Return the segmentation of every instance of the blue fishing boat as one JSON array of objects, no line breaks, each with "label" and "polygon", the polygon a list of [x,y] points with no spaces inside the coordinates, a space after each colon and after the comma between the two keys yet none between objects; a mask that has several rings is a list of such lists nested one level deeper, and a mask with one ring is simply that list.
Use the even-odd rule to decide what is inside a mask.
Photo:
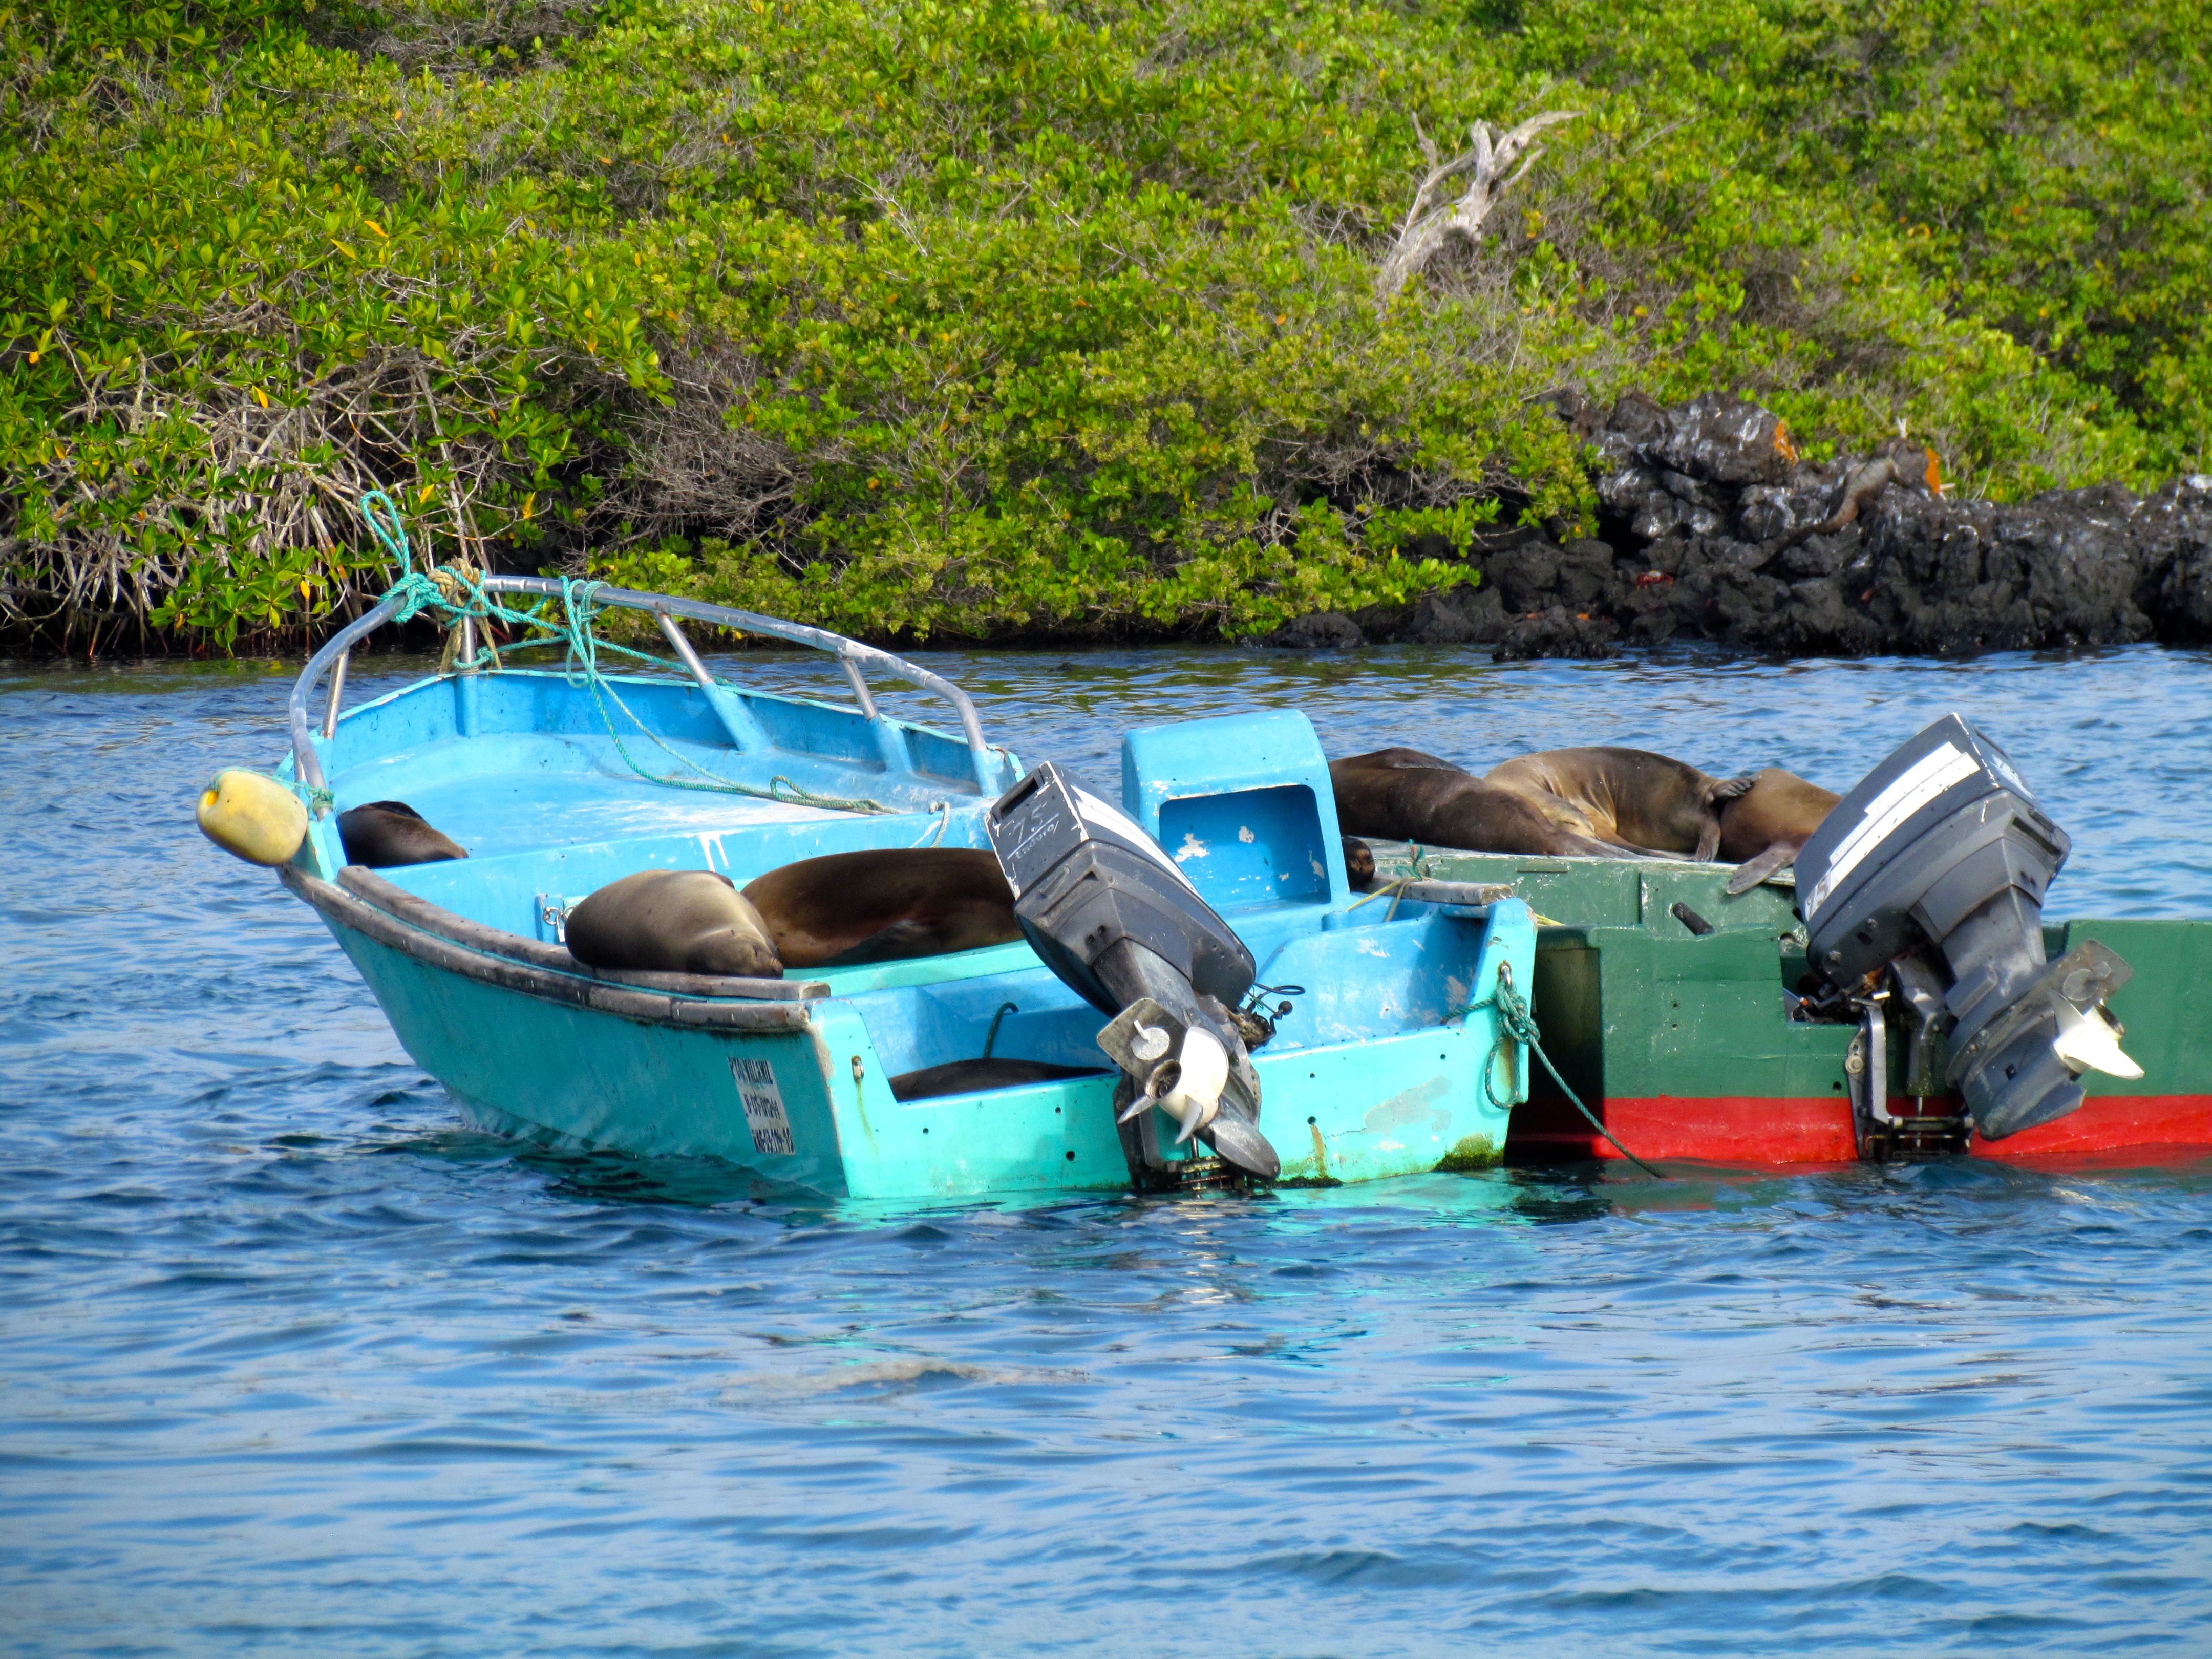
[{"label": "blue fishing boat", "polygon": [[[1378,897],[1352,889],[1324,757],[1304,714],[1274,710],[1131,730],[1123,740],[1119,807],[988,742],[969,697],[921,665],[836,635],[711,604],[559,580],[450,571],[415,574],[314,654],[291,692],[289,753],[267,773],[226,772],[202,797],[202,826],[229,849],[267,864],[323,918],[414,1057],[476,1125],[556,1145],[720,1159],[824,1194],[896,1199],[1060,1190],[1167,1189],[1260,1180],[1323,1184],[1494,1163],[1529,1079],[1514,1015],[1533,975],[1535,931],[1528,908],[1498,888],[1408,882]],[[860,961],[767,977],[594,967],[568,950],[568,918],[584,898],[641,871],[714,871],[737,886],[802,860],[921,848],[994,849],[1019,900],[1022,936],[980,948]],[[779,695],[709,672],[683,630],[686,622],[812,648],[839,662],[850,702]],[[349,653],[373,631],[426,611],[449,629],[441,672],[376,700],[345,705]],[[399,802],[468,854],[374,870],[348,860],[338,816],[375,802]],[[870,678],[903,679],[949,707],[944,727],[890,718]],[[614,653],[600,624],[615,611],[651,621],[669,654]]]}]

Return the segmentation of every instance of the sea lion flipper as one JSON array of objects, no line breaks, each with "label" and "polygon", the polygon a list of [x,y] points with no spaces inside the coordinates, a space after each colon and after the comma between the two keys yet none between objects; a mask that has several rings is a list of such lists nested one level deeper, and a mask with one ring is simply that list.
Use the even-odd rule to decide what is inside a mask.
[{"label": "sea lion flipper", "polygon": [[1619,838],[1606,835],[1579,804],[1544,787],[1529,785],[1504,785],[1528,801],[1547,822],[1565,831],[1609,842]]},{"label": "sea lion flipper", "polygon": [[1720,813],[1724,804],[1741,799],[1754,788],[1761,774],[1753,771],[1711,783],[1705,793],[1706,817],[1692,857],[1698,862],[1714,861],[1719,854],[1723,836]]},{"label": "sea lion flipper", "polygon": [[1793,863],[1799,849],[1796,846],[1784,843],[1771,846],[1740,866],[1726,884],[1725,891],[1731,896],[1742,894]]}]

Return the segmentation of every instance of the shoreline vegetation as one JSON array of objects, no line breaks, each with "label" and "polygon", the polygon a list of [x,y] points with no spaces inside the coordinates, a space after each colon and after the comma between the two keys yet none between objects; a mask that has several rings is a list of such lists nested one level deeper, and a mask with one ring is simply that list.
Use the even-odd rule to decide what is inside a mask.
[{"label": "shoreline vegetation", "polygon": [[1503,655],[1591,654],[1679,635],[1786,652],[1950,651],[2212,636],[2212,7],[1771,0],[1117,1],[954,4],[929,0],[151,0],[0,4],[0,649],[116,654],[295,650],[360,610],[391,578],[350,504],[362,489],[392,490],[433,556],[682,592],[904,644],[1161,639],[1483,641]]}]

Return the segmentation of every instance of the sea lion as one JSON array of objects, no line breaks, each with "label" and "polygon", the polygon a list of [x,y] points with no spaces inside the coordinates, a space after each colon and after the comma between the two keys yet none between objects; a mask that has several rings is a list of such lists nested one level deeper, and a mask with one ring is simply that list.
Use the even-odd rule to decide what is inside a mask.
[{"label": "sea lion", "polygon": [[339,814],[337,823],[343,851],[348,863],[368,868],[395,867],[468,858],[467,851],[426,822],[414,808],[398,801],[379,801],[354,808]]},{"label": "sea lion", "polygon": [[1348,882],[1354,890],[1365,890],[1375,881],[1376,868],[1372,849],[1364,842],[1348,836],[1341,838]]},{"label": "sea lion", "polygon": [[769,932],[755,908],[723,874],[702,870],[648,870],[624,877],[592,892],[569,913],[566,925],[567,948],[579,961],[597,968],[735,976],[781,977],[783,970]]},{"label": "sea lion", "polygon": [[1725,887],[1729,894],[1741,893],[1792,864],[1803,846],[1841,797],[1780,769],[1768,768],[1753,775],[1750,788],[1722,805],[1719,852],[1722,860],[1741,865]]},{"label": "sea lion", "polygon": [[1013,914],[1013,896],[994,853],[986,849],[946,848],[880,849],[830,854],[802,860],[766,873],[743,890],[768,927],[782,962],[792,968],[815,968],[936,955],[1013,941],[1024,936]]},{"label": "sea lion", "polygon": [[1341,829],[1348,834],[1501,854],[1619,857],[1634,851],[1606,842],[1549,819],[1527,795],[1476,778],[1468,771],[1414,750],[1392,748],[1331,763],[1330,774]]},{"label": "sea lion", "polygon": [[1520,757],[1492,769],[1483,781],[1525,794],[1554,823],[1600,841],[1644,851],[1705,861],[1713,859],[1721,841],[1720,805],[1751,789],[1749,776],[1722,780],[1670,757],[1647,751],[1608,746],[1557,750]]},{"label": "sea lion", "polygon": [[982,1058],[952,1061],[893,1076],[888,1081],[894,1098],[902,1102],[1008,1088],[1036,1082],[1104,1074],[1103,1067],[1069,1066],[1011,1058]]}]

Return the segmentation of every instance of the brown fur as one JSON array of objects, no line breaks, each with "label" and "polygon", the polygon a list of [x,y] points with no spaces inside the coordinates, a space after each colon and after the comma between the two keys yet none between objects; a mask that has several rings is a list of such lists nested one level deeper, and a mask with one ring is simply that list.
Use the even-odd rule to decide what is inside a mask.
[{"label": "brown fur", "polygon": [[1521,793],[1488,782],[1420,751],[1395,748],[1340,760],[1329,767],[1340,826],[1344,833],[1486,852],[1540,855],[1620,856],[1624,850],[1552,820]]},{"label": "brown fur", "polygon": [[1727,885],[1729,892],[1741,892],[1790,865],[1841,797],[1780,769],[1768,768],[1754,775],[1750,790],[1724,804],[1721,811],[1721,860],[1742,866]]},{"label": "brown fur", "polygon": [[347,862],[367,868],[388,868],[467,858],[469,854],[453,840],[427,823],[414,809],[398,800],[367,804],[339,814],[337,828]]},{"label": "brown fur", "polygon": [[598,968],[741,976],[781,977],[781,965],[761,915],[724,875],[699,870],[647,870],[625,877],[597,890],[571,910],[565,927],[568,950],[579,961]]},{"label": "brown fur", "polygon": [[1364,842],[1350,836],[1343,836],[1342,845],[1349,884],[1355,890],[1364,890],[1371,885],[1376,877],[1376,868],[1372,851]]},{"label": "brown fur", "polygon": [[1655,753],[1621,748],[1592,747],[1555,750],[1517,757],[1491,769],[1484,781],[1524,795],[1553,823],[1616,846],[1703,860],[1712,859],[1722,838],[1719,804],[1750,787],[1747,779],[1716,779],[1687,764]]},{"label": "brown fur", "polygon": [[783,866],[749,883],[743,894],[760,913],[787,967],[820,967],[942,954],[1006,943],[1023,937],[1013,914],[1013,896],[994,854],[987,850],[957,848],[876,849],[824,855]]}]

